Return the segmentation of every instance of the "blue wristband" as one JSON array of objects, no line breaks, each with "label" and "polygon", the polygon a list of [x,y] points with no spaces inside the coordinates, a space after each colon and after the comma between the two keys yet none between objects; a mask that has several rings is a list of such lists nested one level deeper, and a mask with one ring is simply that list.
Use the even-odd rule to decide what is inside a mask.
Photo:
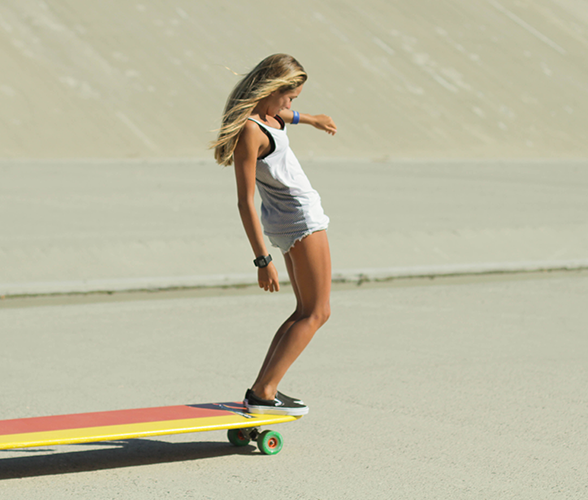
[{"label": "blue wristband", "polygon": [[300,115],[299,112],[295,111],[293,111],[293,113],[292,124],[294,125],[298,124],[300,119]]}]

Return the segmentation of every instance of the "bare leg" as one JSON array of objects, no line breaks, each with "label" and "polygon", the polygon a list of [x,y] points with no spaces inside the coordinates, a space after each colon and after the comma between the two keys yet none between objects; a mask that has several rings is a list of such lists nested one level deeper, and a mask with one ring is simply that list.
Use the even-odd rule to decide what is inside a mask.
[{"label": "bare leg", "polygon": [[295,322],[301,317],[300,304],[301,302],[299,294],[295,281],[292,262],[288,252],[284,256],[287,269],[296,299],[296,309],[292,315],[282,324],[276,333],[269,348],[257,378],[252,387],[258,386],[269,365],[275,351],[284,336]]},{"label": "bare leg", "polygon": [[264,399],[274,399],[278,386],[284,375],[308,344],[318,329],[328,320],[330,313],[331,263],[327,236],[325,231],[318,231],[298,242],[286,255],[286,263],[297,301],[296,310],[284,323],[275,335],[257,379],[251,389],[256,395]]}]

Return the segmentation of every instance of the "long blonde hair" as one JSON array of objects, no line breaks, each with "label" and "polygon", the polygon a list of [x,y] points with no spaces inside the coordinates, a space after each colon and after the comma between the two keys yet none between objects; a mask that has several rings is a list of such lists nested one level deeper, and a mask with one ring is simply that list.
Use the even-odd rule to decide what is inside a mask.
[{"label": "long blonde hair", "polygon": [[274,54],[264,59],[237,84],[231,93],[226,103],[221,126],[217,139],[211,144],[210,149],[214,148],[214,157],[218,164],[228,166],[233,163],[233,155],[241,132],[248,118],[258,102],[276,91],[282,92],[295,89],[307,80],[307,75],[302,66],[292,56],[285,54]]}]

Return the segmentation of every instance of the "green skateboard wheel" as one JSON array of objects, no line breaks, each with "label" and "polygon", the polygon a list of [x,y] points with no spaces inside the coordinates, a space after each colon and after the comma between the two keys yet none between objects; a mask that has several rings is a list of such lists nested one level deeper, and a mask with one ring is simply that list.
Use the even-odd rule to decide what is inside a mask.
[{"label": "green skateboard wheel", "polygon": [[261,433],[257,441],[259,450],[263,453],[269,455],[273,455],[279,453],[283,446],[283,440],[282,436],[277,432],[268,430]]},{"label": "green skateboard wheel", "polygon": [[244,433],[241,429],[229,429],[227,435],[229,442],[235,446],[245,446],[249,444],[250,440]]}]

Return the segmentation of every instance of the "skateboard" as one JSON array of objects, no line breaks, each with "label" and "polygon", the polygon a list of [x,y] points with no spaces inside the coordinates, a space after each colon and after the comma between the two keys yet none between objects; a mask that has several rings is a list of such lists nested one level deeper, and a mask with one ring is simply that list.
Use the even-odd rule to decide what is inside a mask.
[{"label": "skateboard", "polygon": [[270,430],[263,430],[259,427],[298,420],[300,416],[260,415],[248,413],[242,402],[226,402],[149,408],[14,419],[10,420],[0,420],[0,450],[66,444],[88,443],[155,436],[218,430],[228,430],[228,439],[234,446],[245,446],[254,440],[262,454],[272,455],[277,454],[282,448],[284,442],[280,433]]}]

